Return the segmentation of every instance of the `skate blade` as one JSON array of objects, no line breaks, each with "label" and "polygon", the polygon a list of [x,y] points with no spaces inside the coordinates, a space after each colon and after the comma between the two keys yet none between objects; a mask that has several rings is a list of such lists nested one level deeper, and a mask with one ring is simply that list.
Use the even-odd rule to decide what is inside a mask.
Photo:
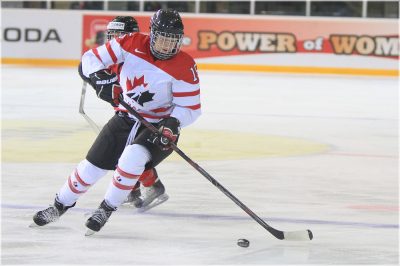
[{"label": "skate blade", "polygon": [[96,232],[97,234],[97,232],[90,229],[87,229],[86,234],[85,232],[85,236],[91,236],[95,234]]},{"label": "skate blade", "polygon": [[139,208],[137,209],[139,213],[145,212],[167,201],[169,198],[168,194],[163,194],[157,198],[151,203],[148,205],[144,207]]},{"label": "skate blade", "polygon": [[36,228],[40,227],[40,226],[33,222],[33,224],[32,222],[29,226],[29,228]]},{"label": "skate blade", "polygon": [[123,202],[121,205],[121,207],[134,207],[134,203],[132,202],[131,202],[125,201],[127,202]]}]

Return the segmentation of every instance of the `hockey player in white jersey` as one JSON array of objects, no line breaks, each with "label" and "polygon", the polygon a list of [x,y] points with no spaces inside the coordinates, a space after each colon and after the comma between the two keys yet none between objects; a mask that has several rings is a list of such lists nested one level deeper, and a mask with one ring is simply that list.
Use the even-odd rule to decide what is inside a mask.
[{"label": "hockey player in white jersey", "polygon": [[[133,33],[112,39],[102,46],[87,51],[82,57],[81,63],[83,76],[94,84],[98,97],[115,105],[117,113],[105,125],[89,151],[85,160],[81,161],[57,194],[53,205],[42,211],[37,212],[33,218],[35,224],[41,226],[55,221],[69,209],[74,206],[79,197],[83,194],[107,172],[107,167],[115,167],[115,171],[104,198],[99,207],[86,222],[88,232],[97,232],[102,228],[112,214],[124,201],[138,180],[149,187],[154,184],[157,178],[156,174],[145,173],[156,166],[172,153],[172,149],[161,142],[158,136],[142,125],[119,104],[119,96],[122,95],[125,101],[148,121],[158,127],[161,133],[177,144],[180,133],[180,128],[188,126],[200,116],[201,112],[199,79],[195,63],[191,56],[180,50],[183,37],[183,25],[179,12],[172,10],[159,10],[150,18],[150,36],[140,33]],[[109,71],[108,66],[122,63],[119,79],[116,74]],[[121,137],[120,132],[130,131],[130,135]]]},{"label": "hockey player in white jersey", "polygon": [[[168,196],[165,192],[165,188],[157,174],[156,168],[152,168],[145,172],[144,173],[144,178],[138,178],[146,185],[139,186],[142,182],[138,181],[128,196],[124,203],[143,209],[151,207],[150,204],[160,204],[168,199]],[[139,26],[135,18],[128,16],[118,16],[108,23],[106,32],[107,40],[109,41],[114,38],[117,38],[130,33],[139,32]],[[119,77],[124,62],[114,64],[108,68]],[[142,181],[147,176],[152,176],[156,179],[155,183],[147,187],[145,186],[152,183]],[[89,83],[92,81],[84,77],[80,71],[81,76]],[[114,108],[117,108],[113,102]],[[94,88],[96,85],[91,84]],[[129,134],[128,130],[125,134]],[[114,168],[109,170],[116,170]]]}]

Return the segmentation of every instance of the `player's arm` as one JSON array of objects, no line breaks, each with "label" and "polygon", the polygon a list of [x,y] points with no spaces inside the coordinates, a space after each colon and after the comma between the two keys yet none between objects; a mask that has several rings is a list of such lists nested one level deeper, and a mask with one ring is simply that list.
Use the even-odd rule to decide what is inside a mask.
[{"label": "player's arm", "polygon": [[[180,128],[187,126],[192,123],[201,115],[200,92],[199,83],[193,86],[189,86],[186,84],[181,88],[186,88],[184,92],[178,89],[173,92],[173,102],[175,105],[173,111],[169,117],[164,119],[159,122],[157,126],[162,136],[153,133],[149,140],[154,143],[158,145],[162,150],[168,150],[170,147],[170,141],[175,143],[180,134]],[[179,84],[180,86],[185,84]]]},{"label": "player's arm", "polygon": [[115,38],[100,46],[89,50],[84,53],[81,59],[81,72],[84,77],[89,78],[90,74],[106,69],[112,65],[121,63],[125,60],[125,56],[127,52],[122,47],[127,43],[129,38],[133,37],[130,35],[124,35],[126,36],[117,39]]},{"label": "player's arm", "polygon": [[103,100],[110,103],[113,107],[118,106],[119,102],[119,96],[122,92],[122,89],[118,81],[118,76],[113,71],[109,70],[100,70],[89,75],[89,78],[84,75],[82,69],[82,63],[80,63],[78,69],[79,74],[82,79],[93,87],[96,92],[96,95]]},{"label": "player's arm", "polygon": [[185,71],[183,77],[179,80],[174,80],[172,88],[172,92],[174,108],[171,114],[171,117],[175,117],[180,123],[180,127],[185,127],[189,125],[195,121],[201,114],[200,90],[200,86],[196,66],[193,61],[193,64],[190,64]]},{"label": "player's arm", "polygon": [[126,42],[130,35],[126,35],[126,36],[116,39],[115,38],[103,45],[92,49],[84,53],[78,70],[81,77],[93,87],[96,91],[97,96],[103,100],[108,102],[115,106],[119,105],[119,96],[122,92],[122,90],[118,80],[117,74],[109,70],[109,67],[113,65],[118,64],[124,61],[126,52],[122,47]]}]

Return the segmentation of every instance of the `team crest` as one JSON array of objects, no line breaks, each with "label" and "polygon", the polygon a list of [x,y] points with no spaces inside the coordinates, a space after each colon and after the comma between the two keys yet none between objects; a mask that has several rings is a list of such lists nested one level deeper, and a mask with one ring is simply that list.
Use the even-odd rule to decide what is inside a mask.
[{"label": "team crest", "polygon": [[152,101],[155,94],[150,92],[149,90],[145,90],[149,83],[145,83],[145,80],[144,75],[138,78],[134,77],[133,81],[128,78],[127,77],[126,84],[127,91],[126,95],[135,101],[142,106],[147,102],[148,102]]}]

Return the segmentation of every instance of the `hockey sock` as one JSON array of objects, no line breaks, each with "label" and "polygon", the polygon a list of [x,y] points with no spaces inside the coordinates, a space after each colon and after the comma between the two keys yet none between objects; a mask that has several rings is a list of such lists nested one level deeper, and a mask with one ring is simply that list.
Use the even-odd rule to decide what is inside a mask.
[{"label": "hockey sock", "polygon": [[139,180],[143,186],[147,187],[151,186],[155,183],[158,178],[157,172],[156,172],[155,168],[153,168],[148,170],[147,170],[143,172],[139,179]]},{"label": "hockey sock", "polygon": [[111,183],[110,183],[105,196],[105,199],[108,204],[114,207],[119,207],[124,201],[137,182],[140,175],[131,174],[126,172],[118,167],[115,172]]},{"label": "hockey sock", "polygon": [[101,169],[92,164],[85,159],[79,163],[77,167],[71,174],[57,195],[58,201],[66,206],[70,206],[74,204],[80,196],[86,192],[89,188],[89,187],[95,183],[102,177],[107,173],[107,170]]},{"label": "hockey sock", "polygon": [[150,160],[151,156],[150,153],[144,146],[136,144],[132,144],[125,147],[125,148],[119,160],[118,164],[117,169],[114,173],[113,179],[109,186],[105,196],[105,200],[114,207],[119,207],[127,197],[129,193],[134,187],[140,176],[143,172],[145,168],[146,163]]}]

